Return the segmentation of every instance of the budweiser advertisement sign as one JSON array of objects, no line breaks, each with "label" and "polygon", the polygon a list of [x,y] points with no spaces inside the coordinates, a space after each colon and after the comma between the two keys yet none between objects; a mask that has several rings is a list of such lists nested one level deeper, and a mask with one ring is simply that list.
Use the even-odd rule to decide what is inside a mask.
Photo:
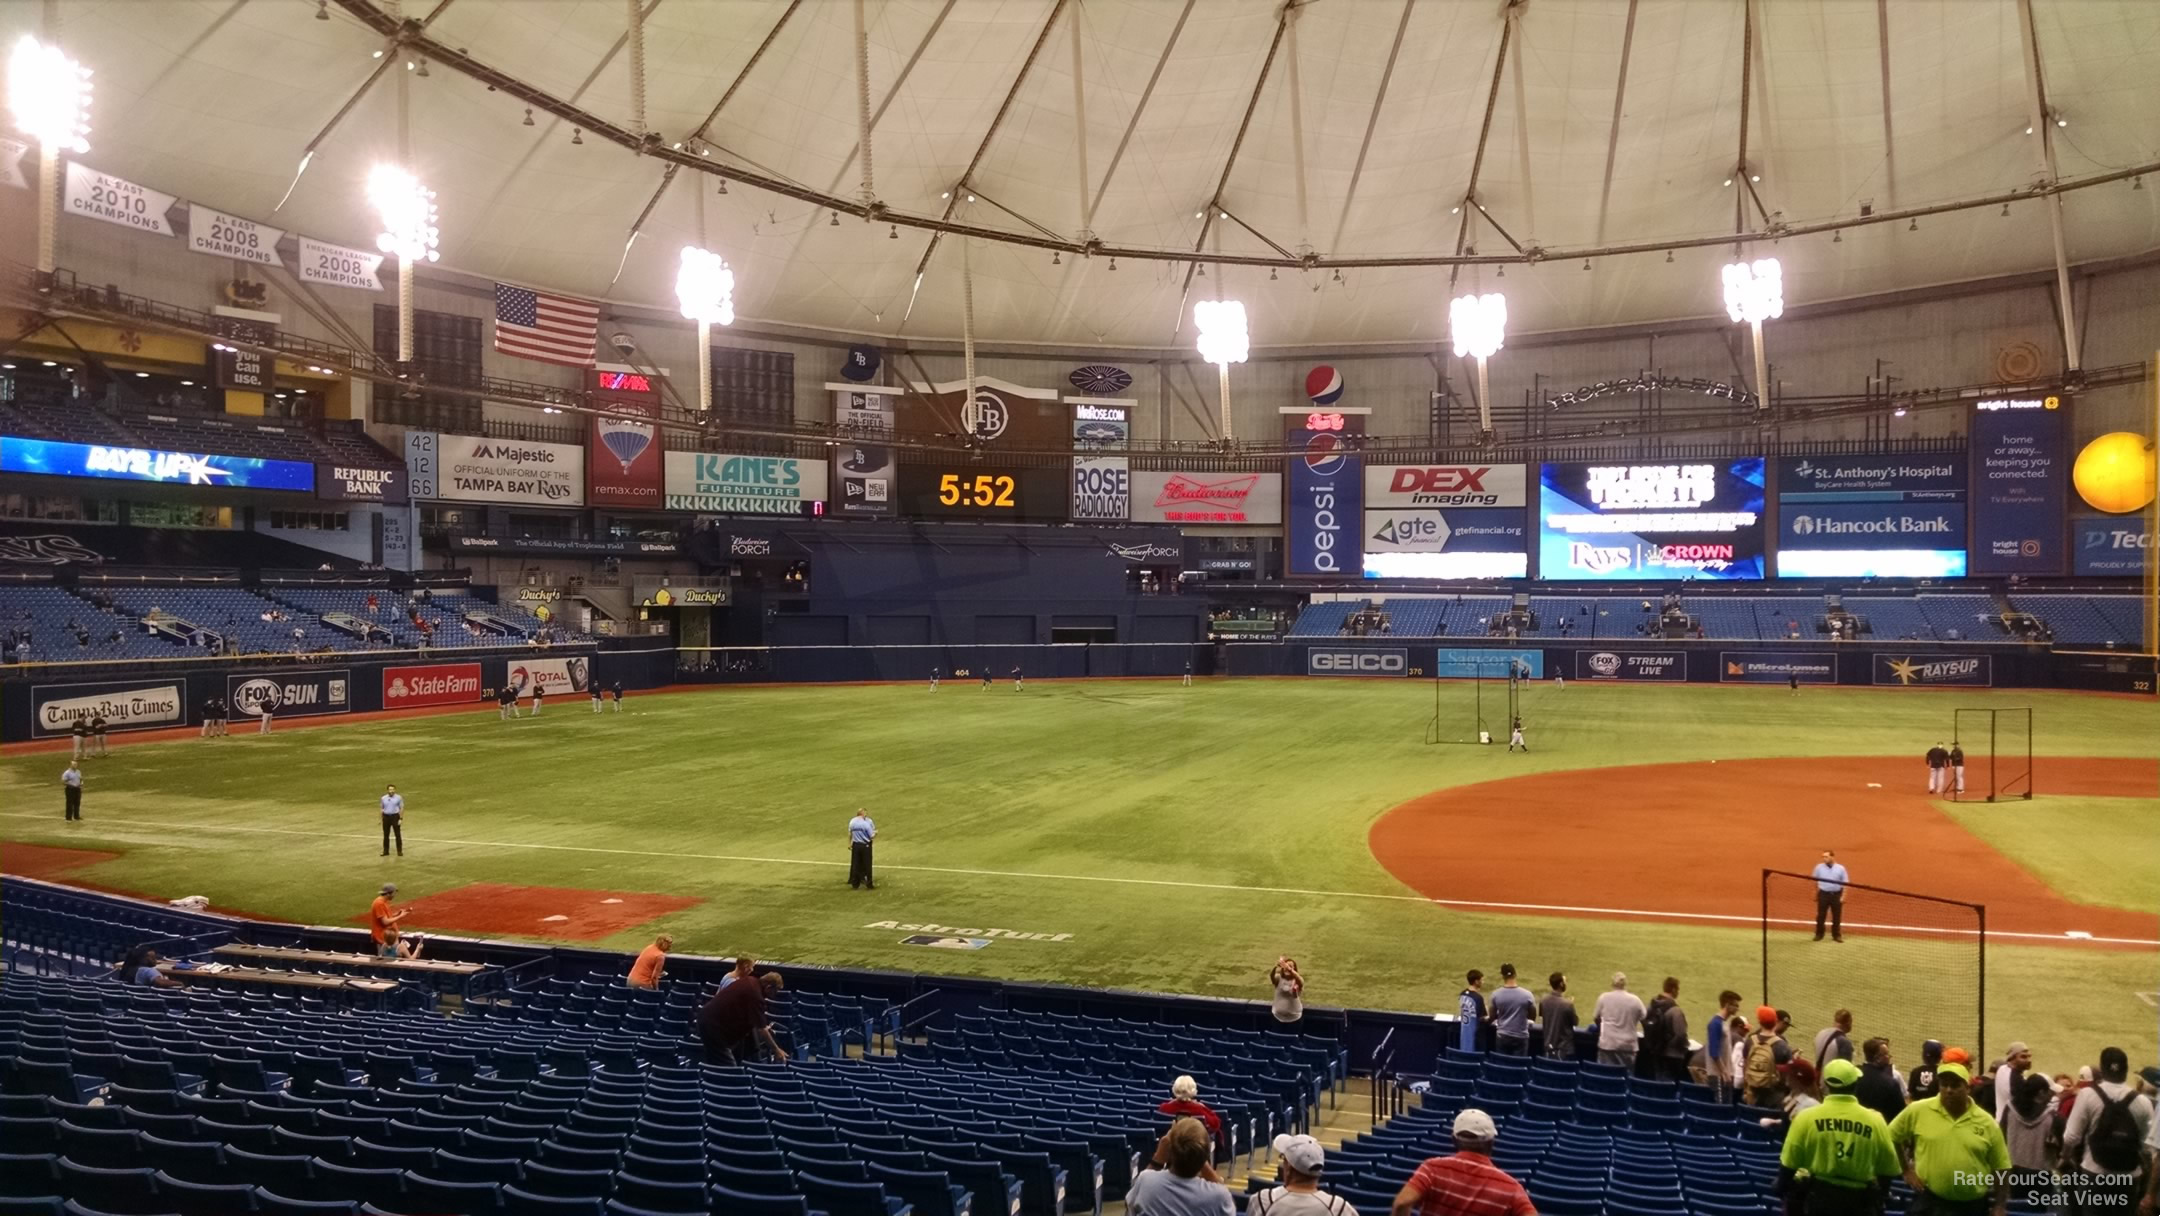
[{"label": "budweiser advertisement sign", "polygon": [[1193,525],[1214,524],[1281,524],[1283,507],[1282,477],[1277,473],[1151,471],[1134,470],[1130,476],[1130,521]]},{"label": "budweiser advertisement sign", "polygon": [[386,668],[382,673],[382,704],[384,709],[393,709],[471,703],[481,698],[481,666],[474,662]]}]

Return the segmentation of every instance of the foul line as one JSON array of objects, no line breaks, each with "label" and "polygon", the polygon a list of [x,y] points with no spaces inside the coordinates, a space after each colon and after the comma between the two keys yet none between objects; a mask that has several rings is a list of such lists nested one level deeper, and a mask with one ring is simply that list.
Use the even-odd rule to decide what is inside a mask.
[{"label": "foul line", "polygon": [[[982,877],[1147,886],[1198,890],[1419,903],[1455,908],[1638,917],[1760,925],[1762,916],[1451,899],[1413,895],[1125,877],[879,863],[882,870]],[[428,843],[462,847],[570,852],[649,858],[674,858],[754,864],[841,868],[851,862],[742,855],[694,853],[521,842],[429,838]],[[237,825],[192,824],[189,830],[376,841],[375,833],[342,833]],[[1997,930],[1988,936],[2052,942],[2089,942],[2160,948],[2160,940],[2003,931]],[[1974,936],[1971,930],[1847,921],[1851,928],[1952,936]],[[100,818],[97,823],[165,830],[173,826],[164,822]],[[10,812],[0,817],[24,820],[49,820],[49,815],[32,812]],[[1771,924],[1812,927],[1811,918],[1771,918]]]}]

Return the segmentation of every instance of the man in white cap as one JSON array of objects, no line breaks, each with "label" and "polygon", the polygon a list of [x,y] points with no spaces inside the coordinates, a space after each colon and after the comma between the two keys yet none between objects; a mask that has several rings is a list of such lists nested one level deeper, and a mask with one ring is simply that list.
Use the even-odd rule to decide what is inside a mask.
[{"label": "man in white cap", "polygon": [[1491,1116],[1475,1108],[1461,1111],[1452,1124],[1457,1152],[1452,1156],[1426,1159],[1396,1196],[1391,1209],[1392,1216],[1536,1216],[1536,1210],[1521,1183],[1491,1162],[1490,1154],[1498,1133]]},{"label": "man in white cap", "polygon": [[1615,972],[1610,989],[1599,997],[1593,1008],[1593,1023],[1598,1027],[1598,1059],[1600,1063],[1633,1070],[1640,1045],[1640,1032],[1648,1012],[1641,999],[1627,990],[1627,977],[1624,972]]},{"label": "man in white cap", "polygon": [[1324,1166],[1324,1149],[1311,1135],[1285,1134],[1274,1137],[1273,1147],[1281,1163],[1278,1186],[1252,1195],[1246,1207],[1247,1216],[1357,1216],[1356,1208],[1340,1197],[1322,1192],[1319,1185]]}]

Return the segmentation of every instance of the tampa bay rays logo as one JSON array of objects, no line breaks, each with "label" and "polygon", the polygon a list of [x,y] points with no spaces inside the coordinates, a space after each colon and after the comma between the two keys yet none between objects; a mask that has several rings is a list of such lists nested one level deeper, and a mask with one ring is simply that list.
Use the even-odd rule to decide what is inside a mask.
[{"label": "tampa bay rays logo", "polygon": [[968,403],[962,406],[960,418],[964,430],[970,435],[981,440],[993,440],[999,438],[1006,430],[1010,417],[1009,407],[1002,397],[992,390],[978,388]]}]

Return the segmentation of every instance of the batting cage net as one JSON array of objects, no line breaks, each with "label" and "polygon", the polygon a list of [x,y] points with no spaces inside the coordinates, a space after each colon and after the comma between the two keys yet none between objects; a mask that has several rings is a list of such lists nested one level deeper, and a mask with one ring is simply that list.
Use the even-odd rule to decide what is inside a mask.
[{"label": "batting cage net", "polygon": [[1958,708],[1953,711],[1952,742],[1964,752],[1965,760],[1962,776],[1953,773],[1951,795],[1958,800],[1981,800],[1992,802],[2014,799],[2030,800],[2034,797],[2033,766],[2033,711],[2029,708]]},{"label": "batting cage net", "polygon": [[1761,954],[1764,1003],[1789,1012],[1795,1023],[1789,1037],[1796,1049],[1811,1052],[1815,1031],[1830,1024],[1838,1008],[1852,1011],[1855,1052],[1867,1038],[1890,1038],[1894,1058],[1903,1068],[1917,1062],[1920,1041],[1931,1039],[1971,1049],[1978,1058],[1985,1049],[1986,906],[1958,900],[1848,882],[1835,899],[1810,875],[1764,868],[1762,872]]},{"label": "batting cage net", "polygon": [[1519,718],[1522,663],[1518,658],[1496,658],[1436,663],[1432,673],[1433,711],[1424,735],[1426,744],[1505,743],[1511,724]]}]

